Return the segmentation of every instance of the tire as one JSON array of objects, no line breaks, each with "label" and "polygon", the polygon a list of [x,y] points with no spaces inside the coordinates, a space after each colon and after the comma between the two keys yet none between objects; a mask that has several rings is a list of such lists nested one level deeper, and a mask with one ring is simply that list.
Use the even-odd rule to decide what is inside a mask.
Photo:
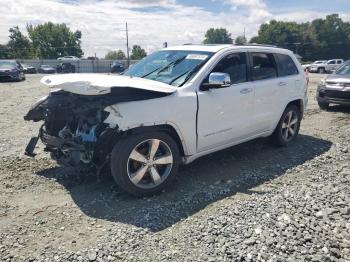
[{"label": "tire", "polygon": [[321,74],[324,74],[326,72],[325,68],[318,68],[317,72]]},{"label": "tire", "polygon": [[[161,132],[150,132],[131,135],[117,142],[112,151],[111,156],[111,173],[116,183],[124,190],[132,195],[140,197],[153,195],[159,193],[173,182],[176,176],[180,160],[180,156],[178,146],[172,137],[165,133]],[[153,155],[154,159],[148,159],[152,154],[152,146],[157,144],[159,142],[159,146],[153,146],[158,149]],[[163,159],[165,163],[157,164],[157,159]],[[141,174],[139,177],[135,174]]]},{"label": "tire", "polygon": [[[300,110],[297,106],[293,105],[289,105],[285,110],[274,132],[271,137],[273,142],[277,145],[280,146],[286,146],[293,142],[297,137],[299,133],[301,118],[301,114]],[[292,118],[290,118],[290,114],[292,114]],[[289,121],[290,119],[289,124],[288,123],[288,119]],[[293,134],[292,132],[291,130],[293,130]],[[290,126],[290,128],[287,127]],[[291,124],[293,125],[288,125]]]},{"label": "tire", "polygon": [[321,110],[325,110],[329,109],[329,103],[323,102],[318,102],[318,104]]}]

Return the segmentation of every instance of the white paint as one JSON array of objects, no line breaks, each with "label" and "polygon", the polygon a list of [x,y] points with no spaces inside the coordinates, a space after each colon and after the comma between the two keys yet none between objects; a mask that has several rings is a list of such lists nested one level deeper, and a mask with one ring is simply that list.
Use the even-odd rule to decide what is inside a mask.
[{"label": "white paint", "polygon": [[[82,90],[92,86],[101,90],[109,90],[113,86],[131,86],[144,89],[170,93],[164,97],[140,101],[125,102],[110,106],[104,109],[110,113],[105,122],[112,127],[118,126],[119,130],[124,131],[143,126],[171,125],[176,131],[182,142],[185,154],[184,162],[188,163],[203,155],[235,145],[254,138],[268,136],[273,132],[287,104],[291,101],[301,98],[305,107],[307,103],[306,91],[307,85],[301,65],[290,51],[276,48],[251,46],[216,46],[217,51],[192,79],[183,86],[178,88],[150,80],[117,76],[99,76],[95,79],[96,75],[65,76],[69,82],[64,82],[64,78],[48,78],[58,87],[64,87],[67,92],[71,83],[77,83],[73,92],[84,91],[88,95],[90,91]],[[199,91],[201,84],[219,61],[227,55],[236,52],[273,52],[286,54],[292,57],[298,68],[299,74],[294,76],[249,82],[230,86],[226,88],[214,89],[207,91]],[[182,46],[178,49],[199,50],[215,47],[199,46]],[[198,117],[198,123],[197,122],[197,97],[199,102]],[[249,88],[249,93],[241,91]],[[76,82],[71,80],[76,78]]]},{"label": "white paint", "polygon": [[160,82],[142,78],[133,77],[116,75],[88,74],[64,74],[62,75],[54,75],[46,76],[42,78],[41,83],[49,86],[53,88],[57,88],[69,92],[82,95],[99,95],[106,94],[111,92],[111,88],[121,87],[129,87],[159,92],[170,93],[177,91],[176,87],[170,86],[166,84]]}]

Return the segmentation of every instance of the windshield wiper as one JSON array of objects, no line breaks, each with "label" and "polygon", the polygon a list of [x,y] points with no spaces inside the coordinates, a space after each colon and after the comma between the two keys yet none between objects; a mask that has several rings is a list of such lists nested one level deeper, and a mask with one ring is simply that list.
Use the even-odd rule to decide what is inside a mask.
[{"label": "windshield wiper", "polygon": [[169,84],[170,85],[183,76],[187,74],[186,78],[184,80],[179,86],[181,86],[189,80],[191,76],[203,66],[208,60],[207,58],[206,60],[204,60],[200,63],[197,65],[192,69],[181,74],[170,81]]},{"label": "windshield wiper", "polygon": [[171,66],[174,66],[184,60],[187,56],[188,55],[181,57],[173,61],[162,67],[159,67],[154,70],[153,70],[150,72],[142,76],[139,77],[144,78],[158,71],[158,73],[156,74],[158,74],[163,71],[167,69]]}]

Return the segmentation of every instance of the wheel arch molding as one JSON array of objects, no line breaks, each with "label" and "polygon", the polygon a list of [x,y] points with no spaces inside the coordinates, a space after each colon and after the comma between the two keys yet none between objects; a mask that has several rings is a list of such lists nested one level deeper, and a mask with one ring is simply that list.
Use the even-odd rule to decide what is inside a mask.
[{"label": "wheel arch molding", "polygon": [[166,133],[172,137],[176,143],[178,147],[181,156],[185,156],[187,151],[186,148],[185,142],[180,132],[177,128],[172,125],[168,123],[163,123],[165,124],[161,124],[150,126],[141,126],[133,128],[123,131],[124,135],[131,135],[143,133],[147,132],[147,133],[151,132],[158,131]]}]

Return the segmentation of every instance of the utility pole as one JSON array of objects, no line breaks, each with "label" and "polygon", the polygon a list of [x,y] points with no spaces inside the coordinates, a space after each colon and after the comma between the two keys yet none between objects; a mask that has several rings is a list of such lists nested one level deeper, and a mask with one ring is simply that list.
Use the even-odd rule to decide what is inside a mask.
[{"label": "utility pole", "polygon": [[130,63],[129,49],[129,45],[128,32],[128,25],[126,21],[126,40],[127,56],[127,66],[129,69]]}]

